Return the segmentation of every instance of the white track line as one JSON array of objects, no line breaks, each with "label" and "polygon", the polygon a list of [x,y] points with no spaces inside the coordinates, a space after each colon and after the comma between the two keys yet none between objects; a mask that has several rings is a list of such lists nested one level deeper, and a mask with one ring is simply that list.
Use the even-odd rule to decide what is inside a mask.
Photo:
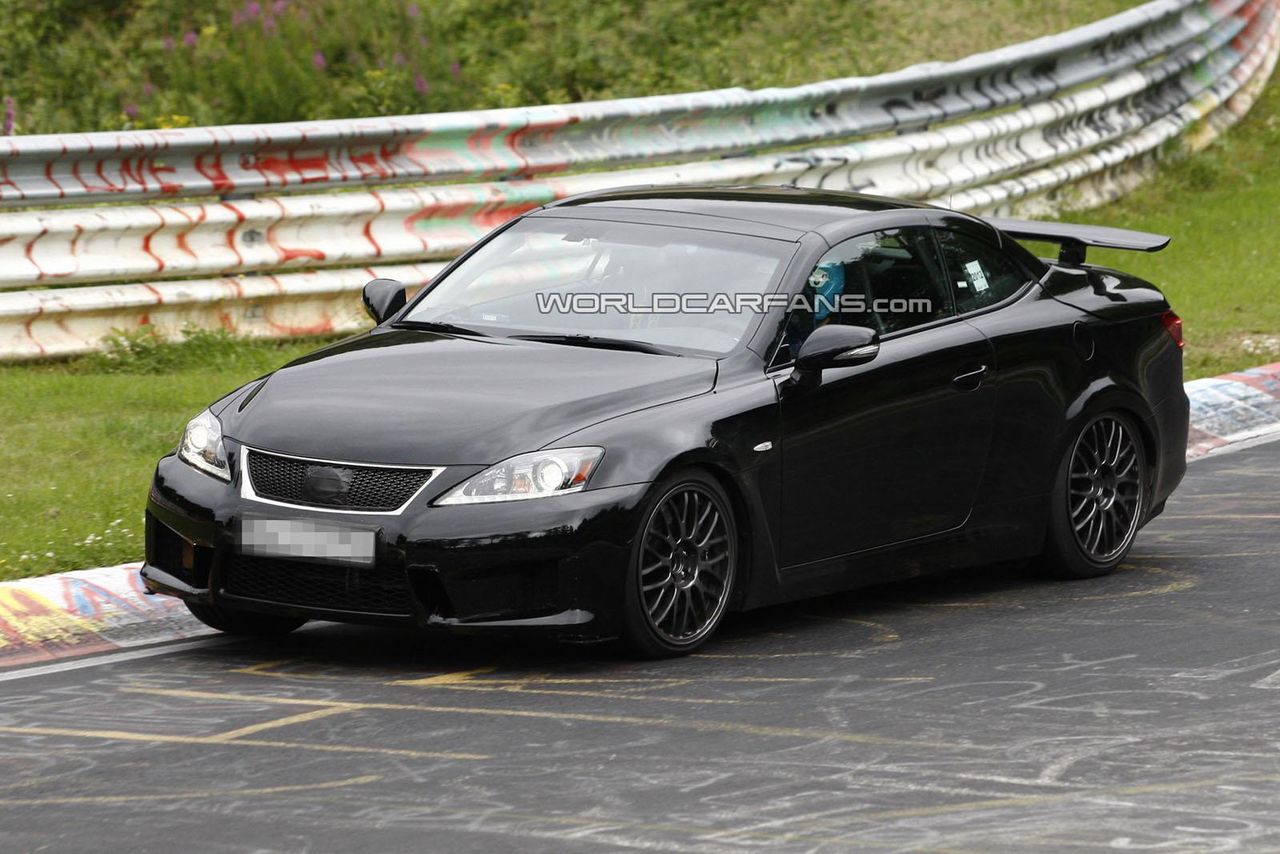
[{"label": "white track line", "polygon": [[1190,461],[1191,463],[1197,459],[1206,459],[1232,453],[1275,441],[1280,439],[1280,425],[1269,425],[1258,432],[1251,434],[1246,434],[1246,438],[1232,441],[1225,445],[1210,450],[1206,453]]},{"label": "white track line", "polygon": [[27,678],[164,655],[195,649],[206,649],[227,643],[230,639],[213,635],[200,640],[163,644],[136,649],[72,659],[57,662],[14,669],[0,672],[0,682]]}]

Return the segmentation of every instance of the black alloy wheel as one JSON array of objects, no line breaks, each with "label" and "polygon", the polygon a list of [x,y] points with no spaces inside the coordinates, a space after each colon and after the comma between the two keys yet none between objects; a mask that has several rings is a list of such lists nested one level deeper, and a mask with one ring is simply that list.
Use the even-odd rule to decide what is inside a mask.
[{"label": "black alloy wheel", "polygon": [[626,604],[627,641],[633,650],[649,658],[685,654],[699,647],[718,626],[728,605],[736,575],[738,554],[737,529],[728,498],[713,478],[693,470],[663,485],[650,505],[637,539]]},{"label": "black alloy wheel", "polygon": [[1128,427],[1117,418],[1105,416],[1095,420],[1083,431],[1074,448],[1069,475],[1069,502],[1073,531],[1078,545],[1089,558],[1100,563],[1108,562],[1127,547],[1136,533],[1143,486],[1138,443]]},{"label": "black alloy wheel", "polygon": [[1146,505],[1148,470],[1145,452],[1136,425],[1130,417],[1120,412],[1107,412],[1094,417],[1085,424],[1070,447],[1058,474],[1044,557],[1048,566],[1055,574],[1072,578],[1087,578],[1110,573],[1128,554],[1141,524]]}]

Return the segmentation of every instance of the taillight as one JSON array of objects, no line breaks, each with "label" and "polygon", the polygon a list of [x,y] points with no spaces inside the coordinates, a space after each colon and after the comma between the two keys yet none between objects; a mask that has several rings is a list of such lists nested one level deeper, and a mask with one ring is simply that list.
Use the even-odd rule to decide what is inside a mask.
[{"label": "taillight", "polygon": [[1170,310],[1165,312],[1161,316],[1161,320],[1165,328],[1180,350],[1184,347],[1183,328],[1183,324],[1181,319],[1174,311]]}]

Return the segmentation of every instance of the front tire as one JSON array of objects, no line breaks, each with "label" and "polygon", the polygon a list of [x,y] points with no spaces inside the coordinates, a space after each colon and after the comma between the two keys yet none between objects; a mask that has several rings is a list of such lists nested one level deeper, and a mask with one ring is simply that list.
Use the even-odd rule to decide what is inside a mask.
[{"label": "front tire", "polygon": [[738,531],[731,503],[721,486],[710,476],[698,470],[685,470],[658,484],[650,495],[633,548],[624,597],[624,642],[631,652],[647,659],[686,655],[701,647],[718,627],[728,606],[738,569]]},{"label": "front tire", "polygon": [[209,627],[230,635],[257,637],[280,636],[291,632],[309,621],[305,618],[260,613],[230,609],[216,605],[189,602],[185,603],[192,615]]},{"label": "front tire", "polygon": [[1043,561],[1051,573],[1060,577],[1078,579],[1096,577],[1110,573],[1123,561],[1132,546],[1146,509],[1149,472],[1140,434],[1134,419],[1123,413],[1112,411],[1096,415],[1086,423],[1064,455],[1055,480]]}]

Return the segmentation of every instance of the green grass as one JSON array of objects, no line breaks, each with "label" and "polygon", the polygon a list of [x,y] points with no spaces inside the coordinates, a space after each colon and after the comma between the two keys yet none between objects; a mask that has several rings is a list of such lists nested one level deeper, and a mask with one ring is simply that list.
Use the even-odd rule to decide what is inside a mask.
[{"label": "green grass", "polygon": [[1173,236],[1170,248],[1154,254],[1091,250],[1090,261],[1131,272],[1158,284],[1184,321],[1186,378],[1215,375],[1280,360],[1280,79],[1273,79],[1246,117],[1206,150],[1162,170],[1160,175],[1116,203],[1095,210],[1064,215],[1068,220],[1151,231]]},{"label": "green grass", "polygon": [[183,344],[156,344],[137,334],[117,346],[109,357],[95,356],[61,364],[0,367],[0,411],[5,412],[0,438],[0,470],[6,473],[0,489],[0,580],[139,559],[143,550],[142,513],[155,460],[173,449],[187,420],[221,395],[299,355],[314,349],[318,340],[280,342],[238,341],[222,333],[199,333]]},{"label": "green grass", "polygon": [[87,130],[258,122],[434,112],[623,97],[737,86],[782,86],[890,70],[926,60],[945,60],[1066,29],[1125,9],[1133,0],[1079,0],[1066,4],[1033,0],[961,0],[905,6],[898,0],[748,2],[740,0],[382,0],[0,0],[0,95],[11,100],[16,133],[82,132]]}]

